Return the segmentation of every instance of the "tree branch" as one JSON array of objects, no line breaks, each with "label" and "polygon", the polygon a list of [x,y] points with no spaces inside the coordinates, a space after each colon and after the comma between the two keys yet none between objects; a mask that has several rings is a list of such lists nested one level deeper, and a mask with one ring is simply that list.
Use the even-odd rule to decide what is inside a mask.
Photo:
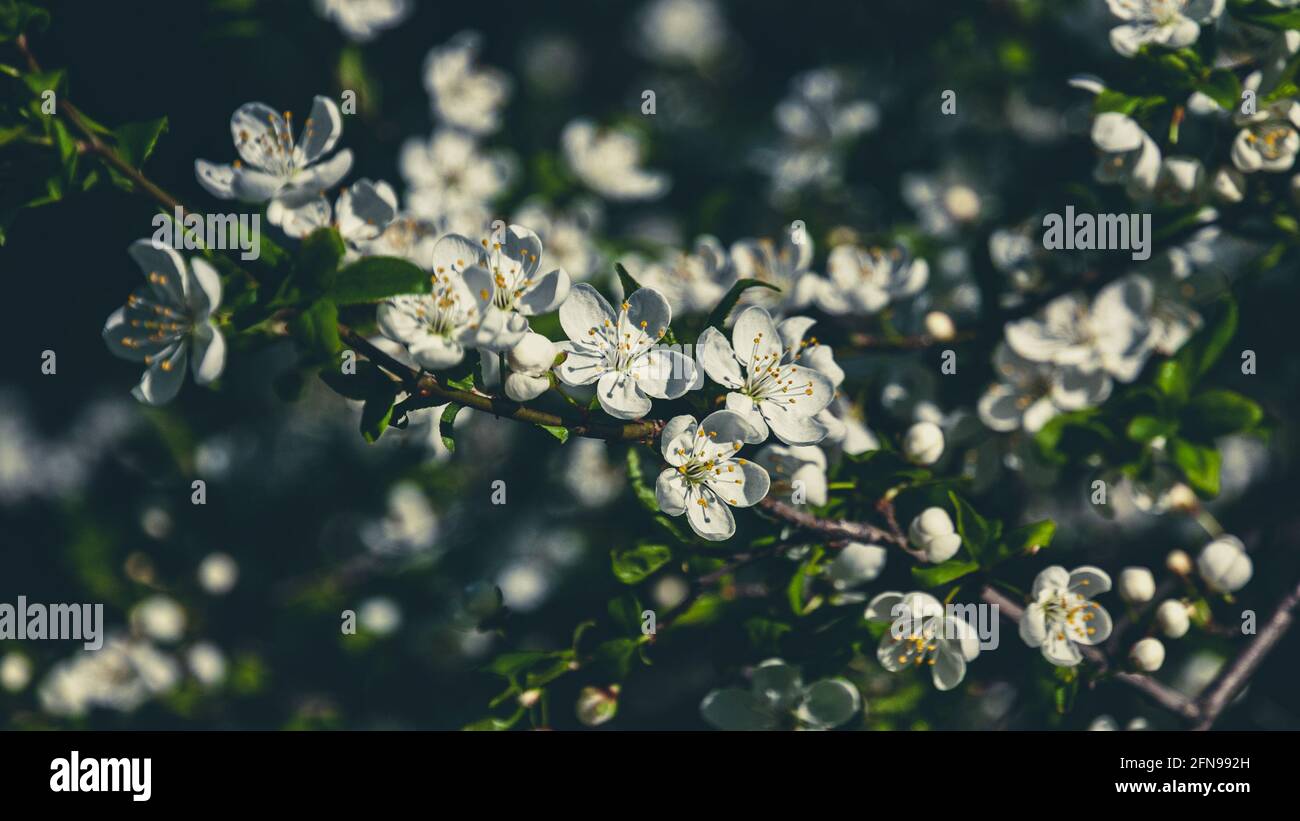
[{"label": "tree branch", "polygon": [[1277,609],[1263,627],[1240,654],[1225,668],[1200,699],[1201,719],[1192,729],[1199,730],[1209,730],[1225,708],[1249,679],[1253,676],[1269,653],[1275,648],[1294,622],[1293,612],[1300,603],[1300,583],[1279,602]]}]

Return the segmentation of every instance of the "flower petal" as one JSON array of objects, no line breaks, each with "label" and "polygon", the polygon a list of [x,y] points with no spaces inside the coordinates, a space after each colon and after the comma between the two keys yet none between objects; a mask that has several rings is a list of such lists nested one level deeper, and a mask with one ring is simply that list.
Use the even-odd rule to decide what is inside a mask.
[{"label": "flower petal", "polygon": [[734,389],[742,387],[744,382],[740,363],[731,345],[720,331],[710,326],[701,333],[696,343],[696,356],[704,370],[713,381],[728,388]]},{"label": "flower petal", "polygon": [[738,360],[747,368],[759,367],[764,369],[780,362],[783,352],[781,338],[775,324],[767,310],[758,306],[750,306],[737,317],[732,333],[733,349]]},{"label": "flower petal", "polygon": [[223,334],[209,321],[196,326],[193,336],[193,350],[191,363],[195,384],[206,385],[214,381],[223,373],[226,357],[226,345]]},{"label": "flower petal", "polygon": [[597,395],[602,408],[613,417],[625,420],[633,420],[642,418],[651,410],[652,402],[639,387],[636,380],[626,373],[607,371],[597,381]]},{"label": "flower petal", "polygon": [[[559,317],[561,326],[570,340],[584,343],[588,340],[600,335],[600,329],[615,326],[618,318],[608,301],[593,287],[586,283],[580,283],[572,287],[567,298],[559,308]],[[590,333],[595,328],[596,334]]]},{"label": "flower petal", "polygon": [[314,97],[312,109],[303,127],[297,143],[297,147],[306,163],[313,163],[334,147],[342,132],[342,117],[337,104],[330,98],[318,95]]},{"label": "flower petal", "polygon": [[517,311],[526,316],[535,316],[545,314],[554,310],[568,298],[572,280],[564,269],[556,269],[542,276],[525,289],[516,301]]},{"label": "flower petal", "polygon": [[609,370],[605,354],[593,347],[571,342],[557,343],[558,348],[567,354],[565,359],[555,370],[558,378],[566,385],[575,386],[588,385],[600,378]]},{"label": "flower petal", "polygon": [[733,515],[729,507],[719,499],[713,491],[696,485],[688,491],[686,512],[689,523],[697,535],[709,541],[724,541],[734,535],[736,527]]},{"label": "flower petal", "polygon": [[182,343],[178,343],[164,353],[147,368],[139,384],[132,390],[132,394],[141,402],[156,406],[165,404],[173,399],[179,391],[184,379],[188,347]]},{"label": "flower petal", "polygon": [[634,361],[629,371],[643,392],[652,397],[668,399],[676,399],[688,392],[696,381],[697,367],[694,360],[677,351],[662,349],[651,349]]},{"label": "flower petal", "polygon": [[688,485],[685,479],[676,469],[666,469],[660,473],[656,482],[656,499],[660,511],[670,516],[679,516],[686,511]]},{"label": "flower petal", "polygon": [[679,415],[668,421],[661,433],[661,452],[665,460],[674,467],[685,464],[692,450],[697,426],[696,420],[690,415]]}]

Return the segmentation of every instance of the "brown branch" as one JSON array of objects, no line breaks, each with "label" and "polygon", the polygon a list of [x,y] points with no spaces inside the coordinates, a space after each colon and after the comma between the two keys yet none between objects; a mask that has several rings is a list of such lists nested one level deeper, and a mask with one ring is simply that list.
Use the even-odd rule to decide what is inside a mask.
[{"label": "brown branch", "polygon": [[1294,622],[1294,611],[1300,604],[1300,583],[1280,601],[1276,610],[1259,632],[1233,661],[1225,667],[1200,700],[1201,718],[1193,729],[1201,731],[1210,729],[1225,708],[1259,668],[1269,653],[1275,648]]},{"label": "brown branch", "polygon": [[[1190,721],[1196,720],[1201,715],[1198,705],[1178,691],[1146,675],[1128,672],[1115,672],[1113,679],[1141,692],[1162,707]],[[1025,613],[1023,607],[989,585],[981,590],[981,598],[987,603],[996,605],[1002,615],[1017,625]],[[1097,647],[1084,646],[1080,648],[1085,658],[1094,663],[1103,671],[1109,669],[1109,662],[1105,654]]]},{"label": "brown branch", "polygon": [[621,441],[649,441],[657,437],[664,424],[662,420],[644,420],[626,423],[611,421],[567,418],[526,406],[506,398],[453,388],[442,384],[433,375],[405,365],[382,351],[352,329],[340,323],[340,338],[382,368],[400,379],[409,394],[394,410],[394,417],[410,411],[449,403],[453,403],[524,423],[566,428],[571,434],[591,438]]},{"label": "brown branch", "polygon": [[[104,142],[82,113],[63,95],[59,94],[56,102],[57,108],[83,136],[78,147],[97,156],[119,173],[129,179],[170,211],[181,210],[182,214],[186,213],[184,206],[174,197],[146,177],[122,158],[115,149]],[[19,35],[14,42],[31,71],[39,73],[42,69],[28,46],[25,35]]]},{"label": "brown branch", "polygon": [[802,511],[787,503],[768,497],[759,502],[757,507],[773,517],[789,524],[822,534],[828,537],[858,541],[879,542],[889,543],[911,552],[905,537],[897,531],[893,532],[868,523],[845,520],[835,520],[820,518],[813,514]]}]

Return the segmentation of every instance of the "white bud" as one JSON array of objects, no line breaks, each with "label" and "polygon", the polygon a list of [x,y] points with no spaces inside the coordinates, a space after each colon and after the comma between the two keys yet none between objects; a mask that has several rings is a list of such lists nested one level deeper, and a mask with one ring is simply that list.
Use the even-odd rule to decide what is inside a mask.
[{"label": "white bud", "polygon": [[226,553],[213,553],[204,558],[198,567],[198,576],[200,584],[205,591],[214,595],[222,595],[229,592],[235,585],[238,579],[239,571],[236,561]]},{"label": "white bud", "polygon": [[887,550],[879,545],[869,545],[857,542],[851,542],[839,552],[829,568],[828,575],[833,586],[838,590],[844,590],[875,580],[880,574],[886,562]]},{"label": "white bud", "polygon": [[554,343],[541,334],[529,331],[507,354],[507,364],[512,371],[534,377],[543,376],[550,370],[557,354],[557,349]]},{"label": "white bud", "polygon": [[0,686],[9,692],[17,692],[23,690],[31,680],[32,672],[32,663],[27,657],[16,652],[9,652],[0,659]]},{"label": "white bud", "polygon": [[518,402],[526,402],[544,393],[550,386],[550,382],[547,376],[531,376],[517,372],[511,372],[505,379],[504,388],[506,395],[512,400]]},{"label": "white bud", "polygon": [[579,695],[576,705],[576,713],[580,722],[586,726],[593,727],[608,722],[616,715],[618,703],[617,699],[618,691],[618,685],[612,685],[607,689],[589,686],[582,689]]},{"label": "white bud", "polygon": [[1100,715],[1089,724],[1088,731],[1118,731],[1119,727],[1114,718],[1108,715]]},{"label": "white bud", "polygon": [[1167,555],[1166,562],[1166,568],[1175,574],[1181,577],[1185,577],[1191,574],[1193,568],[1190,556],[1183,550],[1176,549],[1172,551]]},{"label": "white bud", "polygon": [[1173,485],[1164,495],[1164,501],[1168,508],[1175,511],[1188,512],[1195,510],[1199,506],[1199,502],[1194,491],[1186,484],[1179,482]]},{"label": "white bud", "polygon": [[1125,728],[1128,731],[1144,731],[1152,729],[1150,723],[1146,718],[1138,716],[1129,721]]},{"label": "white bud", "polygon": [[1165,647],[1158,639],[1149,637],[1139,640],[1130,650],[1130,659],[1137,668],[1144,672],[1155,672],[1162,666],[1165,658]]},{"label": "white bud", "polygon": [[154,595],[141,601],[130,611],[129,620],[134,630],[146,636],[161,642],[174,642],[181,638],[186,624],[185,612],[179,603],[164,595]]},{"label": "white bud", "polygon": [[905,435],[903,445],[904,453],[908,460],[914,463],[922,465],[931,465],[938,461],[944,450],[944,438],[943,433],[939,426],[931,422],[920,422],[911,426]]},{"label": "white bud", "polygon": [[1153,575],[1149,569],[1142,567],[1129,567],[1123,569],[1119,575],[1118,580],[1117,591],[1122,599],[1131,604],[1141,604],[1149,601],[1155,596],[1155,581]]},{"label": "white bud", "polygon": [[924,323],[927,333],[939,341],[951,340],[956,334],[956,329],[953,321],[947,313],[940,311],[931,311],[924,316]]},{"label": "white bud", "polygon": [[946,511],[936,506],[927,509],[914,519],[909,527],[909,538],[924,554],[927,561],[934,563],[946,561],[956,554],[961,545],[961,537],[956,532],[952,521]]},{"label": "white bud", "polygon": [[522,692],[518,697],[518,703],[523,707],[527,709],[532,707],[538,703],[542,694],[540,689],[533,688]]},{"label": "white bud", "polygon": [[1197,569],[1202,579],[1211,590],[1223,593],[1230,593],[1239,590],[1251,579],[1253,572],[1253,565],[1244,548],[1244,544],[1234,536],[1224,535],[1206,545],[1202,550],[1197,560]]},{"label": "white bud", "polygon": [[1177,600],[1165,600],[1157,609],[1155,616],[1156,623],[1161,632],[1167,637],[1173,639],[1181,638],[1189,631],[1190,623],[1187,604]]}]

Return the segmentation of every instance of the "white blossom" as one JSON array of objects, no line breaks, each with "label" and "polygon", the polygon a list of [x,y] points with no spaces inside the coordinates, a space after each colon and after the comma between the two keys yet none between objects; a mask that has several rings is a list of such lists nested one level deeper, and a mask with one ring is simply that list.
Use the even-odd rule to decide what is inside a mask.
[{"label": "white blossom", "polygon": [[675,399],[685,394],[697,381],[696,363],[679,351],[659,347],[658,343],[667,334],[672,316],[671,307],[659,292],[648,288],[640,288],[622,303],[618,312],[589,284],[581,283],[574,287],[559,311],[560,323],[570,341],[559,344],[567,357],[556,369],[557,376],[565,385],[578,386],[596,384],[596,397],[606,412],[619,419],[640,419],[652,408],[651,398]]},{"label": "white blossom", "polygon": [[511,93],[511,83],[505,74],[497,70],[475,65],[482,40],[476,32],[466,31],[458,34],[445,44],[431,50],[424,63],[424,85],[429,94],[434,115],[439,121],[476,135],[490,134],[500,128],[500,113]]},{"label": "white blossom", "polygon": [[492,277],[477,261],[480,249],[464,237],[447,235],[437,241],[432,253],[432,291],[428,294],[414,294],[392,297],[380,305],[376,315],[379,328],[386,337],[406,346],[412,358],[420,367],[431,370],[445,369],[461,363],[467,347],[485,340],[483,325],[492,291]]},{"label": "white blossom", "polygon": [[728,410],[718,410],[699,422],[689,415],[676,416],[666,424],[661,435],[661,451],[669,467],[660,473],[656,483],[656,497],[660,510],[671,517],[685,514],[692,529],[702,538],[712,541],[723,541],[735,534],[736,525],[730,507],[749,507],[761,501],[768,493],[770,482],[768,474],[761,466],[737,456],[749,432],[749,427],[740,415]]},{"label": "white blossom", "polygon": [[[834,381],[814,368],[794,363],[800,354],[802,331],[807,326],[801,322],[780,331],[765,308],[754,306],[742,311],[733,327],[731,344],[715,327],[706,328],[697,341],[697,357],[710,379],[729,389],[726,399],[726,407],[742,415],[751,431],[747,442],[764,442],[770,429],[782,442],[792,445],[815,444],[825,438],[828,429],[817,418],[834,396]],[[787,348],[787,335],[795,343]]]},{"label": "white blossom", "polygon": [[705,696],[700,706],[702,716],[710,725],[723,730],[773,730],[792,725],[809,730],[827,730],[847,723],[862,707],[861,695],[853,684],[842,678],[827,678],[805,685],[800,670],[779,659],[767,659],[754,668],[750,689],[730,688],[714,690]]},{"label": "white blossom", "polygon": [[766,469],[771,479],[770,495],[813,506],[825,505],[829,499],[829,491],[826,473],[827,465],[825,454],[818,446],[792,446],[770,443],[763,446],[755,456],[756,461]]},{"label": "white blossom", "polygon": [[994,354],[994,370],[1000,380],[988,388],[978,402],[977,408],[980,419],[991,430],[1005,432],[1023,428],[1028,433],[1035,433],[1060,412],[1097,406],[1109,396],[1112,382],[1102,370],[1084,374],[1078,367],[1031,361],[1017,354],[1005,343],[999,343]]},{"label": "white blossom", "polygon": [[139,384],[132,392],[139,401],[152,405],[166,404],[178,393],[188,363],[198,384],[209,384],[220,376],[225,366],[226,342],[211,315],[221,304],[222,286],[216,270],[202,258],[193,258],[188,265],[178,253],[161,243],[149,240],[137,240],[127,250],[146,275],[148,286],[133,293],[124,307],[117,310],[106,321],[102,334],[111,351],[119,357],[145,363],[146,370]]},{"label": "white blossom", "polygon": [[380,31],[398,26],[408,17],[413,7],[411,0],[315,0],[314,4],[318,14],[325,18],[334,20],[344,34],[354,42],[367,42],[373,39]]},{"label": "white blossom", "polygon": [[1091,137],[1100,155],[1093,175],[1099,183],[1124,184],[1129,195],[1139,199],[1148,195],[1155,189],[1161,166],[1161,152],[1155,142],[1132,118],[1117,112],[1105,112],[1097,116],[1093,122]]},{"label": "white blossom", "polygon": [[397,197],[391,186],[384,181],[374,182],[362,179],[341,191],[332,210],[326,198],[322,196],[293,207],[274,201],[268,206],[268,219],[291,237],[301,238],[320,228],[332,226],[337,229],[352,255],[356,255],[356,249],[363,247],[380,236],[397,214]]},{"label": "white blossom", "polygon": [[1126,567],[1120,572],[1117,585],[1117,592],[1124,601],[1130,604],[1142,604],[1151,600],[1155,593],[1155,582],[1154,577],[1150,570],[1144,567]]},{"label": "white blossom", "polygon": [[889,622],[890,626],[878,645],[877,659],[885,669],[891,672],[900,672],[907,669],[928,667],[935,687],[942,691],[952,690],[964,679],[968,663],[979,655],[979,638],[973,627],[930,595],[922,592],[901,593],[892,591],[879,594],[868,605],[864,616],[869,620]]},{"label": "white blossom", "polygon": [[926,466],[935,464],[943,455],[945,444],[943,430],[934,422],[919,422],[910,426],[905,434],[902,446],[903,453],[908,460],[916,464]]},{"label": "white blossom", "polygon": [[549,373],[559,350],[555,343],[540,334],[529,331],[516,345],[507,352],[507,364],[510,370],[503,383],[507,396],[516,402],[526,402],[539,396],[550,387]]},{"label": "white blossom", "polygon": [[1225,0],[1107,0],[1111,13],[1125,22],[1110,31],[1110,42],[1118,53],[1126,57],[1133,57],[1144,45],[1151,44],[1176,49],[1192,45],[1199,38],[1201,25],[1215,21],[1224,11]]},{"label": "white blossom", "polygon": [[917,294],[925,287],[929,276],[928,263],[923,259],[913,259],[903,246],[895,246],[887,251],[876,247],[864,249],[855,245],[839,245],[831,250],[827,264],[828,280],[821,282],[815,297],[816,305],[831,315],[858,314],[875,314],[891,303]]},{"label": "white blossom", "polygon": [[639,140],[631,131],[599,128],[589,120],[578,119],[568,124],[561,135],[561,143],[568,165],[581,182],[595,193],[609,200],[622,201],[655,199],[665,195],[670,185],[668,177],[664,173],[647,171],[641,167],[642,148]]},{"label": "white blossom", "polygon": [[292,112],[280,113],[261,102],[247,103],[236,110],[231,119],[231,131],[240,159],[229,165],[219,165],[197,159],[195,166],[198,182],[215,197],[250,202],[278,201],[291,208],[315,198],[341,181],[351,168],[353,158],[350,150],[345,149],[325,159],[342,134],[342,116],[336,103],[328,97],[316,96],[310,113],[297,140],[292,135]]},{"label": "white blossom", "polygon": [[1111,633],[1113,624],[1107,610],[1090,599],[1111,590],[1110,576],[1096,567],[1084,566],[1068,573],[1063,567],[1054,565],[1040,572],[1036,578],[1030,596],[1031,600],[1020,622],[1019,630],[1021,638],[1031,647],[1038,647],[1047,660],[1056,666],[1076,666],[1082,661],[1082,655],[1077,645],[1092,646],[1105,641]]}]

